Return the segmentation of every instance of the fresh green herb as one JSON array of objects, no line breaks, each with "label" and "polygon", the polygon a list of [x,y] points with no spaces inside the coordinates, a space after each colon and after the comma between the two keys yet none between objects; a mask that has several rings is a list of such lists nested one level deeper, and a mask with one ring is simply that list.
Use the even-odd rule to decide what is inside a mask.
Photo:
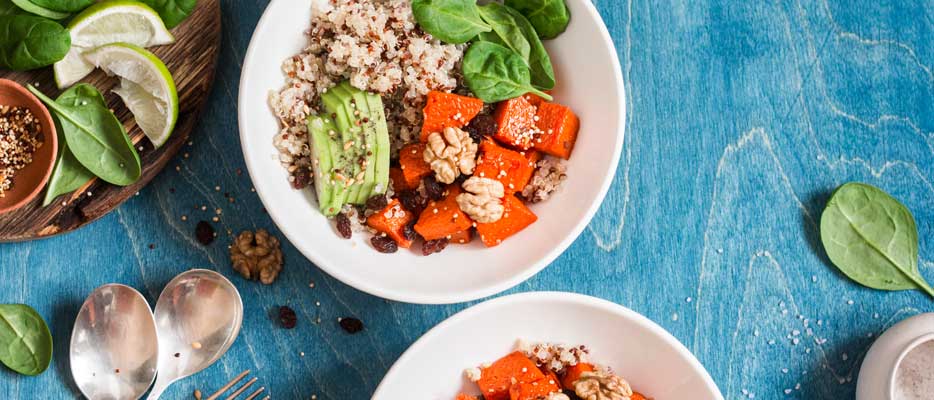
[{"label": "fresh green herb", "polygon": [[171,29],[177,26],[191,15],[197,5],[197,0],[140,0],[151,7],[160,15],[167,28]]},{"label": "fresh green herb", "polygon": [[0,0],[0,16],[3,16],[20,14],[23,11],[18,7],[10,0]]},{"label": "fresh green herb", "polygon": [[506,5],[520,12],[531,22],[541,39],[552,39],[558,36],[566,30],[570,20],[570,12],[564,0],[505,0]]},{"label": "fresh green herb", "polygon": [[487,103],[492,103],[517,97],[527,93],[533,93],[549,101],[553,100],[551,96],[537,89],[530,84],[530,76],[529,69],[525,62],[520,56],[509,49],[497,44],[483,41],[479,41],[472,44],[465,54],[462,68],[467,85],[475,95]]},{"label": "fresh green herb", "polygon": [[0,17],[0,68],[21,71],[35,69],[50,65],[62,59],[67,53],[71,45],[71,40],[69,32],[56,22],[40,17],[29,15],[7,15]]},{"label": "fresh green herb", "polygon": [[481,16],[475,0],[412,0],[412,10],[415,18],[421,28],[436,38],[446,43],[453,44],[460,44],[468,42],[482,32],[491,32],[491,27],[484,22]]},{"label": "fresh green herb", "polygon": [[51,361],[53,345],[49,329],[42,317],[32,308],[26,305],[18,304],[0,304],[0,361],[15,372],[25,375],[38,375],[47,369]]},{"label": "fresh green herb", "polygon": [[30,85],[28,89],[42,100],[58,117],[61,123],[67,144],[77,160],[87,169],[105,181],[116,185],[125,186],[136,182],[141,174],[141,165],[139,157],[121,123],[108,108],[101,94],[92,86],[85,84],[79,84],[66,91],[55,102]]},{"label": "fresh green herb", "polygon": [[60,195],[72,192],[82,186],[94,177],[93,173],[87,170],[75,157],[68,147],[61,124],[57,116],[53,112],[53,119],[55,122],[57,130],[59,152],[56,163],[48,184],[43,202],[43,207],[48,206]]},{"label": "fresh green herb", "polygon": [[64,13],[76,13],[94,4],[94,0],[28,0],[32,3],[38,6],[51,10]]},{"label": "fresh green herb", "polygon": [[55,20],[62,20],[70,16],[70,14],[49,9],[38,5],[29,0],[11,0],[16,6],[25,11],[32,14],[43,17]]},{"label": "fresh green herb", "polygon": [[822,242],[829,258],[838,269],[851,279],[867,287],[892,291],[899,290],[918,289],[934,297],[934,291],[920,274],[918,264],[919,245],[917,228],[911,212],[897,200],[875,186],[859,183],[847,183],[836,190],[828,202],[821,219],[820,229]]},{"label": "fresh green herb", "polygon": [[493,28],[493,33],[482,33],[477,37],[481,40],[490,41],[511,49],[521,56],[530,68],[532,85],[542,90],[552,90],[555,85],[555,77],[550,58],[542,42],[538,37],[534,28],[528,20],[516,10],[497,3],[490,3],[480,7],[481,15]]}]

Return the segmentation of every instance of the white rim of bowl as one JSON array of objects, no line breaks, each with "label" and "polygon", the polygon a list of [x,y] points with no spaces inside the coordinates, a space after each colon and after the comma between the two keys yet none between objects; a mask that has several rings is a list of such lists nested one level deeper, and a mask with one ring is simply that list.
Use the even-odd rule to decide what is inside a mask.
[{"label": "white rim of bowl", "polygon": [[632,320],[641,326],[646,328],[687,359],[693,370],[699,374],[710,392],[717,393],[719,399],[723,399],[722,393],[707,371],[695,356],[678,340],[662,327],[646,317],[622,305],[598,298],[586,295],[566,292],[545,291],[543,292],[531,292],[509,295],[486,301],[468,308],[444,320],[424,334],[403,353],[386,373],[371,398],[376,398],[388,378],[392,377],[402,365],[415,355],[419,350],[440,335],[448,326],[473,317],[490,309],[513,303],[540,301],[557,301],[590,307],[618,315],[623,318]]},{"label": "white rim of bowl", "polygon": [[901,364],[907,356],[910,353],[921,345],[930,341],[934,341],[934,333],[930,333],[926,334],[923,334],[912,340],[909,343],[898,355],[887,380],[888,388],[887,393],[889,399],[894,399],[895,382],[897,378],[899,368]]},{"label": "white rim of bowl", "polygon": [[[427,295],[406,293],[390,289],[382,288],[353,278],[338,268],[330,268],[316,250],[297,245],[301,242],[284,230],[279,229],[293,245],[316,266],[334,278],[350,286],[367,293],[385,299],[414,304],[453,304],[471,301],[495,295],[512,288],[529,279],[540,272],[567,250],[589,224],[603,202],[616,175],[626,132],[627,110],[627,100],[621,65],[615,44],[601,15],[590,0],[581,0],[591,17],[599,23],[599,30],[605,44],[613,55],[612,66],[615,72],[617,95],[620,100],[620,111],[617,123],[620,128],[617,133],[611,167],[600,186],[598,195],[588,208],[585,215],[561,242],[558,246],[537,262],[510,278],[481,289],[442,295]],[[247,169],[259,197],[273,221],[278,226],[287,217],[273,207],[268,207],[269,203],[264,194],[265,183],[256,180],[253,171],[260,167],[251,162],[245,142],[245,113],[241,111],[247,108],[243,103],[246,95],[244,84],[251,72],[250,64],[244,63],[240,77],[238,95],[238,121],[241,145]],[[260,44],[255,41],[257,33],[266,29],[267,25],[273,23],[267,8],[278,0],[273,0],[267,7],[254,30],[244,60],[250,60]]]}]

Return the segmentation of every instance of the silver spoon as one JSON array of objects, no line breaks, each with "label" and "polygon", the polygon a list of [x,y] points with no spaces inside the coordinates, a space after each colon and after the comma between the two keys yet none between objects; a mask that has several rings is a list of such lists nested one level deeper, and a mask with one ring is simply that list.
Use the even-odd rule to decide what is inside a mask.
[{"label": "silver spoon", "polygon": [[155,318],[160,350],[159,357],[158,377],[147,399],[152,400],[158,399],[165,389],[175,381],[192,375],[210,366],[226,352],[237,337],[242,323],[243,309],[241,298],[235,286],[218,272],[197,269],[185,272],[174,278],[161,293],[155,309]]},{"label": "silver spoon", "polygon": [[104,399],[109,400],[139,399],[147,390],[155,378],[158,359],[159,347],[153,315],[145,298],[133,288],[117,284],[110,284],[99,287],[90,294],[81,307],[72,332],[70,347],[70,365],[73,377],[80,391],[90,400]]}]

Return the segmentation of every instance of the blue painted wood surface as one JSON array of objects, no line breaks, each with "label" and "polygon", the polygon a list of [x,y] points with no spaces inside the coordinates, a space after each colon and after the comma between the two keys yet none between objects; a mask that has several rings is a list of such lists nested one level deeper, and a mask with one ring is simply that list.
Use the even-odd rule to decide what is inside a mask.
[{"label": "blue painted wood surface", "polygon": [[[633,1],[600,0],[596,2],[616,42],[624,70],[630,108],[625,147],[614,186],[589,229],[548,269],[512,291],[561,290],[591,294],[624,304],[660,323],[696,353],[728,398],[785,399],[851,399],[862,355],[880,332],[905,317],[934,309],[933,301],[916,292],[887,293],[854,286],[828,264],[816,234],[821,210],[833,187],[854,179],[883,187],[913,210],[920,230],[922,274],[934,278],[934,1],[918,1]],[[196,388],[211,391],[245,368],[252,369],[275,398],[367,399],[393,361],[427,329],[468,305],[420,306],[392,303],[360,293],[326,276],[286,243],[284,273],[276,284],[268,288],[239,279],[229,267],[224,231],[273,227],[246,176],[237,138],[236,101],[240,65],[252,31],[267,1],[229,0],[223,3],[224,37],[216,85],[192,145],[146,189],[115,212],[79,232],[39,242],[0,245],[0,302],[31,303],[49,320],[56,341],[54,365],[42,376],[27,378],[0,371],[0,397],[58,399],[78,396],[68,372],[67,346],[72,324],[82,299],[97,285],[117,281],[137,287],[152,301],[170,277],[191,267],[211,267],[233,278],[243,294],[247,311],[241,336],[228,355],[208,371],[174,386],[166,397],[185,398]],[[222,208],[219,241],[205,248],[193,240],[194,223],[212,217],[215,208]],[[299,314],[299,326],[293,330],[276,329],[267,312],[278,304],[291,304]],[[351,315],[360,317],[368,328],[356,337],[343,334],[335,319]],[[223,195],[226,191],[237,199],[231,205]]]}]

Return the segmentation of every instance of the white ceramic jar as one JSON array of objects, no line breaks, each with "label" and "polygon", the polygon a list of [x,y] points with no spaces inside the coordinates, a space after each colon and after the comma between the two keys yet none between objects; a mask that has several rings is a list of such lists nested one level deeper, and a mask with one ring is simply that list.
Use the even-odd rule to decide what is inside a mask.
[{"label": "white ceramic jar", "polygon": [[909,353],[923,343],[934,340],[934,313],[925,313],[909,318],[898,323],[889,329],[876,340],[864,358],[858,378],[856,393],[856,400],[894,400],[894,394],[898,367]]}]

